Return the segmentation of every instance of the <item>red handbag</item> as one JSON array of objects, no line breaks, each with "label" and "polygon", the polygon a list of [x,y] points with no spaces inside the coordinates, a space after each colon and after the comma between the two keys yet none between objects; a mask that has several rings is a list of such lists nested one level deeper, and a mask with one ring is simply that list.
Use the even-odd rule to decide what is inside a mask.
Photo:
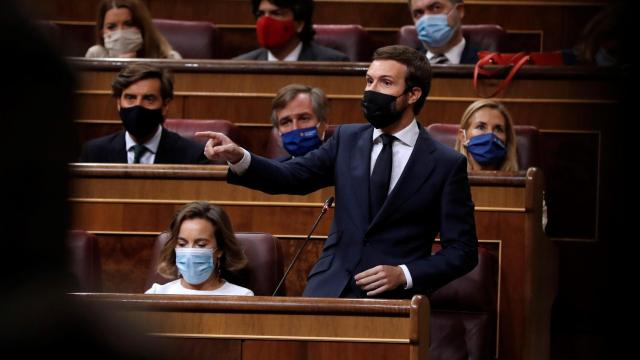
[{"label": "red handbag", "polygon": [[[555,52],[531,53],[526,52],[512,53],[501,53],[485,51],[480,51],[478,54],[479,59],[475,66],[474,71],[473,86],[479,96],[489,98],[495,96],[506,88],[511,82],[513,78],[523,65],[555,66],[564,65],[564,59],[561,51]],[[488,96],[481,95],[478,90],[478,75],[480,74],[491,77],[504,72],[509,67],[511,68],[506,78],[502,80],[494,92]],[[487,65],[497,65],[500,66],[493,69],[483,68]]]}]

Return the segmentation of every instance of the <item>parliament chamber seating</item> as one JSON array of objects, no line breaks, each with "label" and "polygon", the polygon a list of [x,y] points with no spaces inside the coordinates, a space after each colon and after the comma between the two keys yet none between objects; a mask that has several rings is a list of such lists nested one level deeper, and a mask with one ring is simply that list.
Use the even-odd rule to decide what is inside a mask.
[{"label": "parliament chamber seating", "polygon": [[211,59],[215,58],[217,51],[217,46],[222,46],[218,42],[217,31],[215,25],[209,22],[201,21],[185,21],[161,19],[153,19],[153,23],[170,44],[174,50],[178,52],[185,59]]},{"label": "parliament chamber seating", "polygon": [[495,356],[498,290],[498,263],[496,257],[484,248],[478,248],[478,263],[472,271],[444,286],[432,294],[430,298],[431,309],[430,338],[430,359],[489,359]]},{"label": "parliament chamber seating", "polygon": [[[517,148],[518,167],[522,170],[535,166],[540,166],[539,130],[535,126],[521,125],[515,125],[514,128],[516,134]],[[436,123],[428,126],[426,129],[433,138],[438,141],[453,148],[455,144],[459,126],[458,124],[446,124]]]},{"label": "parliament chamber seating", "polygon": [[[272,127],[270,135],[267,144],[265,153],[265,157],[272,159],[286,158],[290,156],[284,148],[282,144],[281,136],[276,127]],[[328,140],[334,133],[338,125],[329,125],[326,130],[324,141]]]},{"label": "parliament chamber seating", "polygon": [[207,140],[206,138],[198,137],[194,136],[196,132],[205,131],[213,131],[222,133],[226,135],[235,142],[240,142],[240,133],[236,125],[227,120],[216,120],[186,119],[166,119],[163,125],[168,129],[179,134],[184,137],[202,144],[206,144]]},{"label": "parliament chamber seating", "polygon": [[80,230],[73,230],[68,233],[66,240],[66,245],[68,252],[69,270],[75,281],[73,291],[82,292],[97,292],[101,291],[101,276],[102,270],[100,260],[100,252],[97,237],[90,233]]},{"label": "parliament chamber seating", "polygon": [[324,46],[338,50],[348,55],[351,61],[356,61],[367,62],[371,60],[372,50],[368,33],[361,25],[353,24],[325,24],[319,25],[317,24],[313,26],[316,33],[314,41]]},{"label": "parliament chamber seating", "polygon": [[[271,296],[283,274],[283,259],[281,247],[276,238],[270,234],[258,232],[236,232],[235,237],[244,249],[248,262],[244,268],[236,272],[228,273],[223,272],[221,277],[230,282],[251,289],[256,296]],[[175,279],[167,279],[157,272],[162,248],[169,239],[169,233],[163,233],[157,237],[152,252],[151,264],[145,288],[149,288],[155,283],[163,284]],[[284,284],[277,293],[283,296],[286,292]]]},{"label": "parliament chamber seating", "polygon": [[[503,42],[506,35],[505,31],[501,26],[492,24],[481,24],[477,25],[462,25],[462,33],[468,45],[479,51],[483,50],[492,51],[501,51],[504,46]],[[405,25],[399,29],[397,43],[401,45],[405,45],[420,50],[425,50],[420,40],[418,39],[416,30],[414,25]]]}]

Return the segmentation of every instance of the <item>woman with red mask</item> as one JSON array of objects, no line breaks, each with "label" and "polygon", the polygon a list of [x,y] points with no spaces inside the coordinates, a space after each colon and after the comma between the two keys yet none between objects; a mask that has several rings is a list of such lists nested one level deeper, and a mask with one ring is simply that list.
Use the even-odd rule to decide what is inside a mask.
[{"label": "woman with red mask", "polygon": [[350,61],[348,56],[336,50],[319,45],[313,42],[314,33],[312,19],[314,5],[313,0],[252,0],[252,10],[257,19],[256,26],[257,40],[261,47],[257,49],[239,56],[233,59],[240,60],[291,61]]}]

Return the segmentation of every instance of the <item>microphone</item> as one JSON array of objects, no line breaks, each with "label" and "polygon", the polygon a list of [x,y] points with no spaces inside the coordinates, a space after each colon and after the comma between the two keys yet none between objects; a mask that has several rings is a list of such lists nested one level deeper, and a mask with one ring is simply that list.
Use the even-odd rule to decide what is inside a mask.
[{"label": "microphone", "polygon": [[334,201],[334,196],[330,196],[325,202],[321,210],[320,214],[313,225],[311,231],[310,231],[301,247],[298,250],[294,256],[285,273],[279,282],[275,290],[271,296],[275,296],[285,280],[300,254],[309,241],[312,234],[315,230],[319,222],[324,215],[327,211],[332,205]]}]

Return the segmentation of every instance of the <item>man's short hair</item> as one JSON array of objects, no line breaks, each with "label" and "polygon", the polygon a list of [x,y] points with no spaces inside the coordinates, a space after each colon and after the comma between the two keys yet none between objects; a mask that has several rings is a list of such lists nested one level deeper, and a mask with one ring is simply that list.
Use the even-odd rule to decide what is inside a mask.
[{"label": "man's short hair", "polygon": [[425,102],[430,89],[431,77],[431,70],[430,65],[425,55],[414,49],[403,45],[392,45],[377,49],[374,53],[372,61],[381,60],[393,60],[405,65],[407,69],[405,80],[406,87],[405,91],[410,90],[414,87],[418,87],[422,90],[422,94],[413,106],[414,115],[418,115],[422,108]]},{"label": "man's short hair", "polygon": [[[313,41],[315,33],[312,20],[314,8],[314,4],[313,0],[266,0],[270,3],[278,7],[285,8],[292,10],[294,16],[294,20],[304,22],[304,26],[302,30],[298,35],[300,39],[305,45]],[[252,11],[255,16],[258,17],[259,6],[262,0],[252,0]]]},{"label": "man's short hair", "polygon": [[326,122],[327,105],[328,101],[324,92],[322,89],[300,84],[289,84],[279,90],[272,102],[272,108],[271,119],[273,126],[277,128],[279,124],[277,113],[300,94],[309,94],[310,100],[311,98],[312,109],[319,122]]},{"label": "man's short hair", "polygon": [[167,69],[161,68],[146,64],[138,63],[125,66],[116,77],[112,83],[112,95],[116,98],[120,98],[124,90],[138,81],[149,79],[158,79],[161,84],[161,96],[164,102],[173,98],[173,82],[171,74]]}]

